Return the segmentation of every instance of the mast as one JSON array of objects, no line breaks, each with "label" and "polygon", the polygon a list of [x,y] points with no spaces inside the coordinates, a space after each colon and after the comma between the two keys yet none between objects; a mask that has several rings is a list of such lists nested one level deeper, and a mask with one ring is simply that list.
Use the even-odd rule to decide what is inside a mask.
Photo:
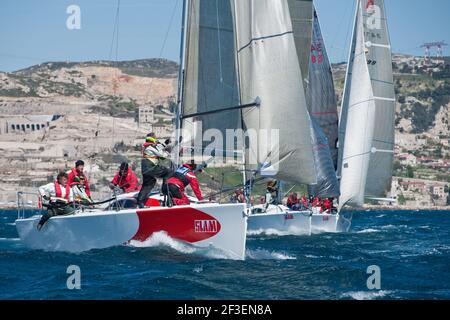
[{"label": "mast", "polygon": [[186,38],[187,16],[187,8],[189,0],[183,0],[182,19],[181,32],[180,55],[180,61],[178,79],[178,90],[177,97],[178,97],[176,114],[175,125],[176,132],[175,151],[175,163],[178,167],[180,164],[180,143],[182,124],[181,118],[183,113],[183,100],[184,78],[184,67]]},{"label": "mast", "polygon": [[[250,204],[250,199],[252,191],[252,181],[249,181],[250,184],[247,188],[247,173],[246,158],[245,154],[246,150],[244,129],[245,127],[243,110],[241,108],[240,115],[240,127],[243,134],[242,139],[243,143],[242,144],[242,161],[243,159],[242,167],[242,175],[244,191],[244,196],[246,200],[248,207]],[[240,66],[238,56],[238,43],[237,38],[238,30],[238,26],[236,22],[236,1],[233,1],[233,13],[232,11],[234,29],[235,33],[234,39],[235,45],[235,56],[236,74],[237,88],[239,100],[239,104],[242,104],[241,88],[240,73]],[[250,175],[250,179],[253,179],[253,175]]]}]

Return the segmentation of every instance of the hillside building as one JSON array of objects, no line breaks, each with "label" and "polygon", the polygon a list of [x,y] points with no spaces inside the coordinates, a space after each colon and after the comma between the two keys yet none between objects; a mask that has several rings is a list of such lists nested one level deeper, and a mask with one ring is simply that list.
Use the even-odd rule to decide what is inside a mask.
[{"label": "hillside building", "polygon": [[31,115],[29,116],[13,116],[9,117],[7,116],[0,118],[0,134],[24,134],[42,130],[49,127],[51,122],[56,120],[61,117],[57,115]]}]

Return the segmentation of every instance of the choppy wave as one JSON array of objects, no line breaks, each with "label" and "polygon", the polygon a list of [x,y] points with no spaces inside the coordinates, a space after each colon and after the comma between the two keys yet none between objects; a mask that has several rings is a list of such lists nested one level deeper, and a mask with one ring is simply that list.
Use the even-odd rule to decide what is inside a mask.
[{"label": "choppy wave", "polygon": [[296,260],[297,258],[295,257],[282,252],[270,251],[262,249],[258,249],[254,250],[247,249],[246,253],[246,257],[253,260]]},{"label": "choppy wave", "polygon": [[381,299],[391,294],[393,292],[389,291],[386,291],[382,290],[380,291],[359,291],[347,292],[342,295],[343,298],[351,298],[355,300],[372,300]]},{"label": "choppy wave", "polygon": [[[450,299],[449,285],[450,243],[448,235],[450,221],[448,212],[379,212],[355,213],[353,230],[346,234],[327,234],[310,237],[304,234],[299,237],[267,230],[260,232],[261,236],[250,237],[247,246],[245,261],[235,261],[226,253],[211,248],[199,248],[184,242],[172,239],[166,234],[156,234],[145,242],[134,241],[129,245],[91,251],[77,255],[61,252],[44,252],[25,248],[21,243],[16,229],[12,224],[16,218],[16,212],[3,212],[10,220],[0,220],[0,280],[15,278],[14,281],[1,281],[5,288],[0,293],[0,299],[16,298],[21,299],[125,299],[208,299],[344,299],[367,300],[400,299]],[[80,265],[85,278],[90,280],[83,288],[81,295],[61,289],[63,277],[67,276],[63,267],[73,264]],[[379,265],[382,273],[383,291],[371,291],[365,288],[367,266],[375,264]]]}]

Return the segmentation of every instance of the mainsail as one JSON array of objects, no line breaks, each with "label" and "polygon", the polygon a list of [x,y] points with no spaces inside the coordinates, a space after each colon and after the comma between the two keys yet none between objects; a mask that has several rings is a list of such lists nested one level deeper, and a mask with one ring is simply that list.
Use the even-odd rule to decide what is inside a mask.
[{"label": "mainsail", "polygon": [[[200,115],[198,114],[217,111],[239,105],[240,101],[237,82],[234,23],[232,12],[232,2],[228,0],[190,0],[188,4],[185,58],[185,69],[183,91],[182,116],[183,120],[181,127],[190,134],[190,138],[183,137],[183,145],[192,145],[192,140],[199,139],[208,129],[217,129],[225,138],[227,129],[234,130],[241,127],[240,110],[234,110]],[[200,145],[200,150],[195,150],[195,154],[201,154],[208,143],[208,140]],[[227,150],[228,154],[235,150]],[[226,145],[224,141],[223,145],[224,149]]]},{"label": "mainsail", "polygon": [[[274,169],[274,178],[285,181],[293,181],[301,183],[312,184],[316,183],[316,179],[310,135],[310,120],[306,105],[302,73],[296,48],[291,17],[287,0],[274,1],[270,0],[235,0],[236,29],[241,101],[245,103],[253,101],[259,96],[261,106],[243,111],[243,118],[246,130],[254,129],[258,132],[266,131],[270,132],[276,130],[279,138],[279,144],[270,143],[253,135],[249,135],[248,151],[246,156],[249,168],[268,165]],[[248,159],[257,159],[256,164]]]},{"label": "mainsail", "polygon": [[355,23],[342,108],[340,125],[341,129],[339,145],[343,149],[340,155],[341,176],[341,190],[340,207],[347,205],[363,205],[365,197],[385,197],[390,187],[392,175],[394,139],[395,95],[393,80],[391,50],[383,0],[358,0],[356,14]]}]

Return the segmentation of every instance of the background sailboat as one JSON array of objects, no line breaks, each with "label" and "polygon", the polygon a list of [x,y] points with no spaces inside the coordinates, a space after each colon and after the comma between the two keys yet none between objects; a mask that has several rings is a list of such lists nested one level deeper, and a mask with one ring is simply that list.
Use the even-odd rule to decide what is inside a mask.
[{"label": "background sailboat", "polygon": [[391,49],[383,0],[358,0],[348,66],[340,121],[339,144],[339,167],[341,178],[341,187],[340,208],[349,205],[359,206],[364,204],[365,198],[385,198],[390,188],[392,176],[394,141],[395,96],[392,69]]},{"label": "background sailboat", "polygon": [[241,100],[244,103],[260,98],[261,104],[259,108],[250,109],[243,113],[243,118],[245,129],[264,130],[278,130],[279,144],[272,144],[271,148],[266,150],[267,141],[263,141],[250,137],[246,157],[257,159],[257,163],[246,161],[251,170],[267,163],[276,168],[276,172],[272,177],[279,180],[303,183],[315,183],[316,179],[311,142],[309,135],[310,121],[306,105],[302,72],[296,46],[288,1],[254,0],[235,1],[237,47]]},{"label": "background sailboat", "polygon": [[311,116],[311,134],[313,146],[315,165],[317,172],[317,184],[308,186],[308,193],[312,196],[322,198],[335,198],[339,197],[340,193],[339,183],[336,174],[338,154],[337,146],[338,134],[338,121],[337,104],[330,61],[328,57],[323,39],[317,14],[314,9],[313,31],[312,35],[308,77],[307,100],[308,109]]},{"label": "background sailboat", "polygon": [[[313,149],[312,128],[321,132],[320,126],[314,126],[310,117],[305,89],[308,82],[309,63],[312,33],[308,36],[308,30],[312,30],[313,7],[311,1],[235,0],[237,45],[241,99],[242,102],[251,101],[257,96],[261,98],[260,108],[246,110],[243,118],[246,128],[267,129],[279,129],[280,141],[278,169],[273,177],[279,180],[313,185],[317,184],[317,173]],[[255,206],[249,218],[249,232],[256,233],[269,230],[285,234],[300,234],[324,231],[333,232],[337,230],[338,215],[313,214],[309,211],[295,212],[281,205],[273,206]],[[264,164],[274,153],[259,155],[259,165]],[[328,153],[329,167],[335,176],[334,167],[330,153]],[[257,153],[254,149],[257,144],[252,144],[248,153]],[[310,24],[303,32],[303,24]]]}]

